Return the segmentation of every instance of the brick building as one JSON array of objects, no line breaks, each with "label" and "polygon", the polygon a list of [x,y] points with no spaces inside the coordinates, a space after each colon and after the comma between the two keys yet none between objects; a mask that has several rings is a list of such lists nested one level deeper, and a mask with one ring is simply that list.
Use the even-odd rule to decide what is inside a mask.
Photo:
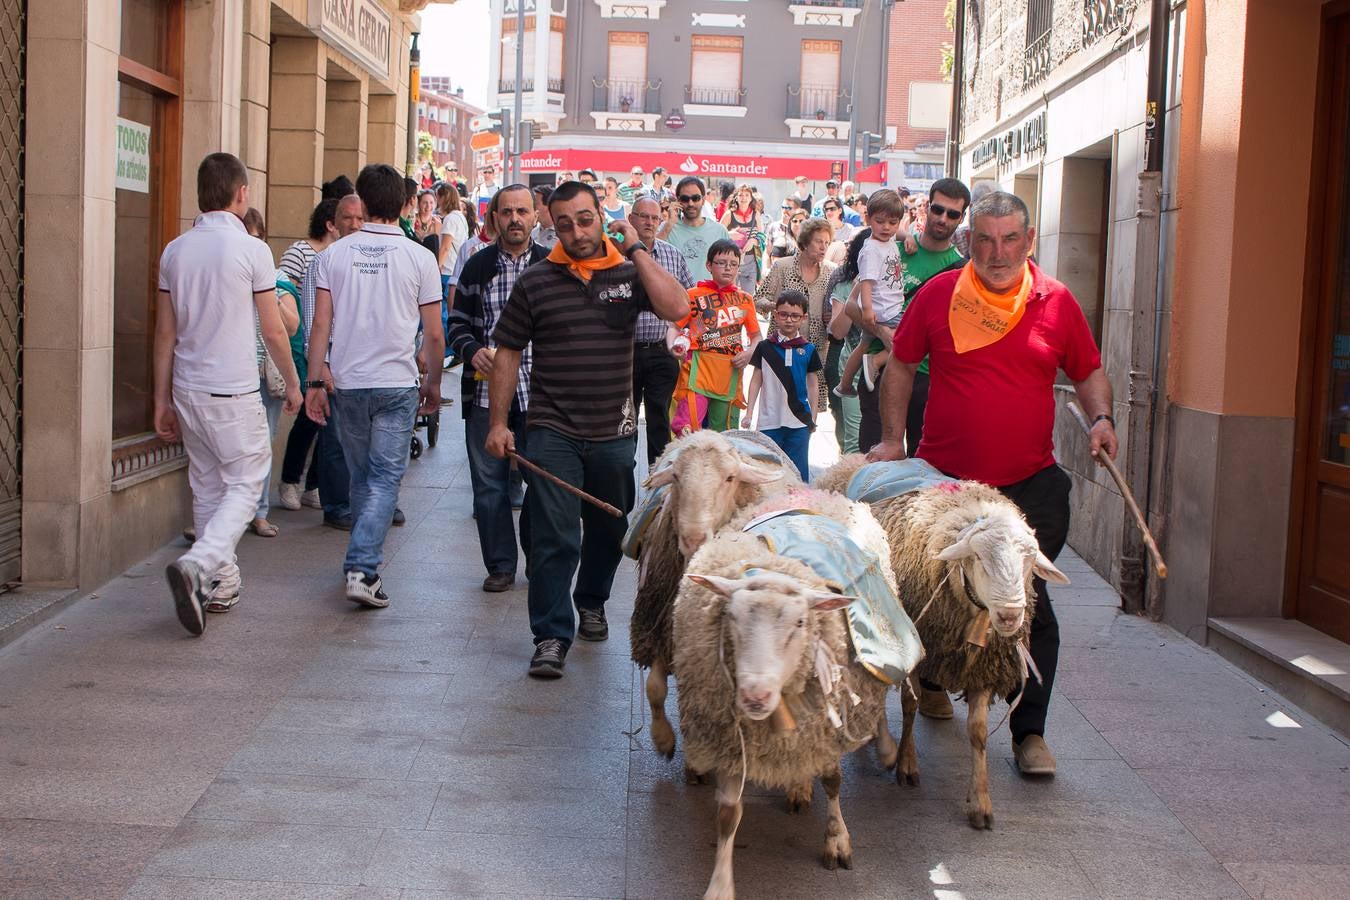
[{"label": "brick building", "polygon": [[474,169],[474,155],[469,143],[471,135],[470,120],[485,111],[464,100],[463,88],[452,88],[448,76],[423,76],[421,80],[421,91],[418,104],[418,131],[430,134],[433,141],[433,161],[439,173],[447,163],[454,162],[462,176],[469,178]]},{"label": "brick building", "polygon": [[946,23],[945,10],[948,0],[909,0],[894,7],[889,20],[884,158],[888,163],[888,184],[922,191],[943,174],[944,145],[948,123],[952,86],[942,73],[942,48],[952,46],[953,33]]}]

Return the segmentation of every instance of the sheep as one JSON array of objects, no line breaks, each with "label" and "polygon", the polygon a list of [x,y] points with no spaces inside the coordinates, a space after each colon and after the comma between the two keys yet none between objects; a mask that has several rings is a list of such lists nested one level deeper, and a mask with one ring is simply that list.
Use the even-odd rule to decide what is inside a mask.
[{"label": "sheep", "polygon": [[[967,730],[972,749],[971,779],[966,812],[972,828],[992,829],[992,805],[988,790],[986,750],[990,698],[1018,692],[1026,676],[1026,649],[1034,606],[1033,575],[1061,585],[1070,582],[1039,549],[1033,532],[1016,506],[996,489],[978,482],[945,480],[934,485],[868,504],[889,537],[892,564],[906,610],[914,620],[927,654],[913,674],[953,692],[963,692],[968,706]],[[912,688],[901,692],[904,716],[896,781],[910,785],[918,784],[918,760],[912,731],[918,699]],[[818,479],[819,487],[845,492],[866,459],[860,455],[848,455]]]},{"label": "sheep", "polygon": [[[652,715],[651,733],[654,749],[672,759],[677,741],[664,707],[668,691],[667,678],[671,666],[670,613],[687,559],[739,510],[772,494],[801,483],[795,465],[770,439],[755,431],[696,431],[669,444],[644,485],[665,495],[653,498],[662,507],[638,538],[626,540],[626,552],[638,558],[640,575],[630,626],[630,656],[640,667],[649,669],[645,689]],[[692,781],[698,776],[685,772]]]},{"label": "sheep", "polygon": [[[887,684],[871,674],[855,656],[846,606],[856,602],[802,561],[773,551],[765,540],[741,529],[768,510],[795,506],[789,494],[744,511],[692,557],[673,610],[674,667],[686,760],[695,771],[716,773],[719,810],[716,862],[705,898],[733,898],[732,858],[734,837],[741,818],[741,789],[746,780],[794,792],[820,778],[830,804],[822,861],[827,868],[852,867],[852,842],[840,810],[841,757],[886,732],[884,716]],[[819,534],[830,521],[846,526],[837,532],[856,544],[885,581],[887,590],[894,589],[885,535],[864,505],[802,488],[793,492],[807,509],[826,514],[803,517],[803,526]],[[919,659],[916,640],[911,660]]]}]

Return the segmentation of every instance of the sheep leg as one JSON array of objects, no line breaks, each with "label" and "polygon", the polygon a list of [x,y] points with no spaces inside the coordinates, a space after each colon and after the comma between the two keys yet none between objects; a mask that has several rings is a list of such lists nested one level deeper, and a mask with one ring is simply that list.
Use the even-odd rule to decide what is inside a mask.
[{"label": "sheep leg", "polygon": [[897,765],[898,748],[894,738],[889,729],[886,707],[883,705],[879,718],[875,740],[876,750],[878,762],[885,770],[890,771]]},{"label": "sheep leg", "polygon": [[813,784],[809,781],[801,784],[794,785],[787,790],[787,810],[790,814],[805,813],[809,812],[813,793]]},{"label": "sheep leg", "polygon": [[646,693],[652,716],[651,733],[654,748],[669,759],[673,757],[676,743],[673,728],[665,713],[664,704],[668,694],[667,671],[663,660],[654,660],[645,682]]},{"label": "sheep leg", "polygon": [[842,779],[841,769],[837,766],[820,778],[828,799],[828,814],[825,844],[822,861],[825,867],[831,871],[837,868],[852,869],[852,850],[850,836],[842,815],[839,798]]},{"label": "sheep leg", "polygon": [[742,803],[739,795],[741,779],[739,773],[718,773],[717,797],[719,806],[717,815],[718,837],[715,866],[710,882],[704,896],[704,900],[734,900],[735,893],[732,866],[734,839],[742,814]]},{"label": "sheep leg", "polygon": [[915,682],[915,678],[912,676],[901,685],[900,691],[903,716],[902,734],[900,744],[900,758],[896,773],[897,783],[902,785],[917,786],[919,782],[919,770],[916,743],[914,736],[914,725],[918,704]]},{"label": "sheep leg", "polygon": [[991,829],[993,821],[991,799],[989,794],[986,747],[987,739],[987,724],[990,696],[989,689],[967,691],[968,718],[967,729],[972,749],[971,781],[967,799],[967,815],[971,826],[977,829]]}]

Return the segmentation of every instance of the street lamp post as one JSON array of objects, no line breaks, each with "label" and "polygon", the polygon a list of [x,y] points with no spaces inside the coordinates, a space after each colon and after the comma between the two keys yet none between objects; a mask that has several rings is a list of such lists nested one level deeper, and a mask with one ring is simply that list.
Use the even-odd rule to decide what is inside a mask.
[{"label": "street lamp post", "polygon": [[[517,8],[517,21],[515,59],[514,105],[512,121],[515,128],[519,128],[518,123],[522,122],[523,100],[523,69],[524,53],[523,40],[525,25],[525,0],[516,0]],[[508,135],[509,129],[503,128],[504,149],[509,153],[509,176],[506,183],[513,184],[519,182],[519,170],[520,164],[517,143],[514,134]]]}]

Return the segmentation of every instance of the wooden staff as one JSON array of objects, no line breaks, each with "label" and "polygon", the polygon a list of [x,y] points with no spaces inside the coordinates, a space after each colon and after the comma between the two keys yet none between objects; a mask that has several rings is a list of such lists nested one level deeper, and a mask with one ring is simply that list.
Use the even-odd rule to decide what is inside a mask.
[{"label": "wooden staff", "polygon": [[[1109,455],[1103,450],[1096,455],[1096,460],[1105,467],[1116,483],[1126,504],[1142,534],[1145,544],[1153,559],[1156,574],[1161,579],[1166,579],[1168,570],[1151,531],[1130,489]],[[1085,415],[1075,402],[1069,401],[1066,405],[1086,435],[1090,435],[1091,427]]]},{"label": "wooden staff", "polygon": [[518,453],[511,451],[508,455],[521,466],[542,477],[559,487],[617,518],[623,518],[624,514],[620,509],[589,494],[526,459]]}]

